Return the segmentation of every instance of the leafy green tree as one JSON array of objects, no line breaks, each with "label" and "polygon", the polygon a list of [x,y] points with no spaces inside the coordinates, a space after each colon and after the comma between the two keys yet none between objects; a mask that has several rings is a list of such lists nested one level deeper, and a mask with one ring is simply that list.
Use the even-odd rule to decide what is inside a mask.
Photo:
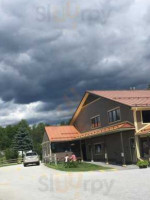
[{"label": "leafy green tree", "polygon": [[23,152],[25,151],[32,150],[33,148],[32,142],[30,134],[30,128],[28,124],[25,120],[23,120],[19,123],[18,127],[19,125],[17,132],[17,133],[14,138],[13,145],[14,150],[21,151],[22,153],[22,158],[23,156]]},{"label": "leafy green tree", "polygon": [[60,123],[61,126],[65,125],[69,125],[71,120],[72,119],[68,119],[70,120],[62,121]]},{"label": "leafy green tree", "polygon": [[34,151],[36,151],[40,156],[41,158],[42,156],[42,148],[41,144],[43,139],[43,135],[45,130],[45,126],[47,126],[43,123],[40,123],[37,125],[32,126],[31,130],[31,134],[33,142],[33,147]]},{"label": "leafy green tree", "polygon": [[13,149],[17,151],[25,151],[33,149],[35,151],[40,155],[40,158],[42,155],[42,146],[41,144],[43,139],[43,135],[45,130],[45,126],[49,126],[48,124],[42,123],[36,124],[38,125],[29,126],[27,121],[26,120],[22,120],[17,124],[13,125],[9,125],[5,127],[1,127],[0,125],[0,152],[4,152],[9,149]]},{"label": "leafy green tree", "polygon": [[[6,149],[6,141],[8,138],[6,134],[5,133],[5,129],[2,127],[0,127],[0,149],[1,151],[5,149]],[[6,140],[5,141],[5,139],[6,139]]]},{"label": "leafy green tree", "polygon": [[66,122],[65,121],[61,121],[60,124],[62,126],[66,125]]},{"label": "leafy green tree", "polygon": [[19,158],[18,157],[18,152],[15,150],[11,148],[9,148],[5,150],[5,156],[6,160],[15,159]]},{"label": "leafy green tree", "polygon": [[5,130],[4,128],[4,133],[7,137],[8,138],[4,140],[8,142],[6,142],[6,145],[7,143],[6,148],[10,148],[12,144],[13,139],[17,132],[18,126],[18,124],[14,125],[10,125],[6,126]]},{"label": "leafy green tree", "polygon": [[149,83],[147,89],[150,90],[150,85]]}]

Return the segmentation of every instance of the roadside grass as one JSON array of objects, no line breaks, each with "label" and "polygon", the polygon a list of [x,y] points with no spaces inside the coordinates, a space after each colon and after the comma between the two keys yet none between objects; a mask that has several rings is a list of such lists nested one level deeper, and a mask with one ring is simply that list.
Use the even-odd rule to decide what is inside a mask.
[{"label": "roadside grass", "polygon": [[0,167],[4,167],[14,165],[16,165],[20,164],[20,160],[19,159],[17,160],[6,160],[6,158],[4,157],[0,157]]},{"label": "roadside grass", "polygon": [[83,163],[80,163],[76,166],[78,167],[70,168],[66,168],[64,165],[64,163],[58,163],[56,166],[54,163],[48,164],[46,164],[44,165],[50,168],[62,171],[71,172],[83,172],[90,171],[105,170],[109,170],[113,168],[100,166],[94,164],[82,162]]}]

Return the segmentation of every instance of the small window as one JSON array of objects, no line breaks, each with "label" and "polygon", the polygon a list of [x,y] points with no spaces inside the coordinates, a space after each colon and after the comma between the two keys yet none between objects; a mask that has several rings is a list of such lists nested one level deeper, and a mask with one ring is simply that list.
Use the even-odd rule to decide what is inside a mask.
[{"label": "small window", "polygon": [[121,119],[120,116],[120,109],[117,109],[116,112],[116,119],[117,121]]},{"label": "small window", "polygon": [[101,125],[100,120],[100,116],[97,116],[91,119],[92,128],[100,127]]},{"label": "small window", "polygon": [[144,123],[150,123],[150,110],[146,111],[142,111],[143,124]]},{"label": "small window", "polygon": [[29,152],[31,153],[26,153],[26,156],[37,156],[37,153],[33,152]]},{"label": "small window", "polygon": [[119,109],[115,109],[113,110],[108,112],[109,122],[110,123],[117,121],[120,121],[121,117],[120,116],[120,109],[118,108]]},{"label": "small window", "polygon": [[95,154],[101,154],[102,153],[103,145],[101,144],[95,144]]}]

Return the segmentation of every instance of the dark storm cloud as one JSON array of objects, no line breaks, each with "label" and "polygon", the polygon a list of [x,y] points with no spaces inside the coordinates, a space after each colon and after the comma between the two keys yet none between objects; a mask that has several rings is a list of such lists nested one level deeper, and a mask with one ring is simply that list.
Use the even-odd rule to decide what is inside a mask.
[{"label": "dark storm cloud", "polygon": [[[46,0],[42,2],[38,0],[29,1],[25,0],[16,0],[12,1],[8,0],[0,0],[0,11],[1,15],[0,32],[0,96],[3,102],[9,104],[8,108],[9,112],[13,112],[13,109],[20,108],[17,113],[23,113],[18,120],[22,117],[27,117],[31,122],[46,121],[56,121],[71,116],[71,112],[80,100],[86,89],[127,89],[133,86],[137,88],[145,88],[149,81],[149,48],[150,33],[149,26],[149,3],[145,0],[141,1],[137,0],[95,0],[91,2],[84,1],[61,1],[50,1]],[[28,105],[35,115],[28,114]],[[8,117],[8,121],[12,122],[13,118]],[[55,114],[61,112],[61,117]],[[36,106],[32,103],[40,102]],[[51,112],[45,116],[44,112]],[[62,112],[68,110],[68,114]],[[4,123],[5,117],[1,122]]]}]

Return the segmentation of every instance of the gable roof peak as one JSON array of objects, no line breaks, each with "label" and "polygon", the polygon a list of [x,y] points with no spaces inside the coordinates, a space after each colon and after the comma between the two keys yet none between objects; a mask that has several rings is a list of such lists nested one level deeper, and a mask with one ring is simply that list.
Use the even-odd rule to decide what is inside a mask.
[{"label": "gable roof peak", "polygon": [[130,107],[150,107],[150,90],[87,90],[84,95],[77,109],[74,114],[70,123],[70,125],[74,125],[73,124],[75,120],[79,114],[86,100],[90,94],[97,95],[97,96],[105,98]]},{"label": "gable roof peak", "polygon": [[150,106],[150,90],[95,90],[91,91],[88,91],[89,94],[93,94],[99,96],[115,101],[116,101],[123,104],[133,107],[137,107],[142,106],[140,107]]}]

